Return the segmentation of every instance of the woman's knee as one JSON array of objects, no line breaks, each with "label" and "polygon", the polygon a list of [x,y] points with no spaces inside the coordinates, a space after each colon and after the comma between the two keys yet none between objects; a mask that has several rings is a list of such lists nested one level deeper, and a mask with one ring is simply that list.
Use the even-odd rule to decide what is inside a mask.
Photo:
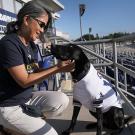
[{"label": "woman's knee", "polygon": [[32,96],[31,103],[29,104],[34,104],[38,105],[45,104],[51,105],[56,104],[63,104],[66,108],[69,102],[69,99],[67,95],[61,92],[53,91],[47,91],[45,92],[37,92],[33,93],[33,98]]},{"label": "woman's knee", "polygon": [[58,94],[56,98],[58,99],[56,99],[57,101],[56,102],[55,111],[51,113],[51,115],[56,116],[62,113],[67,107],[69,103],[69,99],[67,95],[61,92],[58,92]]},{"label": "woman's knee", "polygon": [[46,98],[45,102],[41,104],[42,111],[46,117],[55,116],[56,116],[62,113],[67,107],[69,103],[69,99],[67,95],[61,92],[48,92],[50,93],[45,93],[47,94],[45,98]]},{"label": "woman's knee", "polygon": [[64,93],[60,92],[59,100],[63,105],[64,110],[66,107],[67,109],[68,103],[69,105],[69,100],[68,96]]}]

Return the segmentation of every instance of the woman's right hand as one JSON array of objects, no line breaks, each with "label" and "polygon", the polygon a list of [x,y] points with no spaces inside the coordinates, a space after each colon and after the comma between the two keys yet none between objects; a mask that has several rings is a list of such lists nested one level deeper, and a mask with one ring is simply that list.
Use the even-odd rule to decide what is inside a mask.
[{"label": "woman's right hand", "polygon": [[72,72],[74,70],[75,66],[75,65],[74,61],[68,60],[64,61],[60,61],[59,59],[57,66],[59,67],[61,73],[62,72]]}]

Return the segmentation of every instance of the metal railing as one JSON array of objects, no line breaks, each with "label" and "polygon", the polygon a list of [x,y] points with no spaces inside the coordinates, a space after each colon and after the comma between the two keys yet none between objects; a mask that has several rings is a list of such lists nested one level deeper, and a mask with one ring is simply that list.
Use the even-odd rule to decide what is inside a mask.
[{"label": "metal railing", "polygon": [[[96,61],[92,64],[96,67],[99,67],[105,71],[103,72],[101,72],[101,74],[110,80],[114,82],[115,87],[121,96],[124,102],[124,103],[128,109],[129,110],[130,110],[129,115],[135,115],[135,96],[128,88],[127,79],[127,75],[131,76],[131,77],[135,78],[135,71],[132,70],[122,65],[117,62],[117,47],[120,43],[124,44],[135,41],[135,34],[131,34],[133,35],[124,36],[120,38],[110,39],[97,40],[89,41],[78,41],[74,42],[60,37],[51,37],[51,40],[57,40],[57,43],[66,45],[70,43],[75,44],[81,47],[84,51],[86,53],[93,57],[93,60]],[[113,60],[110,60],[105,57],[106,52],[106,48],[108,48],[112,47]],[[106,74],[106,67],[108,67],[110,65],[114,72],[114,77],[111,77]],[[120,69],[123,73],[124,80],[123,83],[119,81],[119,71]],[[90,49],[93,48],[95,49]]]}]

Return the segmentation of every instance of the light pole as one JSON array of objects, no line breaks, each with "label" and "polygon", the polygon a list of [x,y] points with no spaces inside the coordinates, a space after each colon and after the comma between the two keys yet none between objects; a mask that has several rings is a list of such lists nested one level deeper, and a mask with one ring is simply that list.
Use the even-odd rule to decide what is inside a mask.
[{"label": "light pole", "polygon": [[92,30],[91,26],[89,29],[89,41],[90,39],[90,34]]},{"label": "light pole", "polygon": [[81,18],[85,11],[85,4],[79,4],[79,9],[80,21],[80,30],[81,36],[81,40],[83,40],[82,35],[82,25]]}]

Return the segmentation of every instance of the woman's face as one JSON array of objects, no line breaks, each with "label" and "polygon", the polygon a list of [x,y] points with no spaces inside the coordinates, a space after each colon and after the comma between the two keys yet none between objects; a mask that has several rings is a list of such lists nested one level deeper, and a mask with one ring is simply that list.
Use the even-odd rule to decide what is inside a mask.
[{"label": "woman's face", "polygon": [[26,33],[28,40],[36,41],[34,40],[38,39],[41,33],[45,31],[44,30],[47,24],[48,20],[48,15],[47,14],[43,15],[45,14],[42,15],[36,18],[30,17],[29,16],[29,20],[27,22],[27,35]]}]

